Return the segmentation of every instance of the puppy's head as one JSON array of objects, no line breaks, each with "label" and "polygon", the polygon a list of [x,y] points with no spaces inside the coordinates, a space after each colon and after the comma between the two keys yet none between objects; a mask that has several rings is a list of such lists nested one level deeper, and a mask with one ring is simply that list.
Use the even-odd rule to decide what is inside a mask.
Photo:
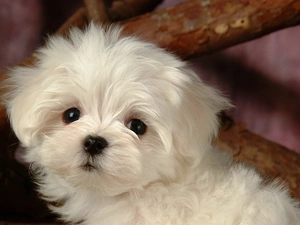
[{"label": "puppy's head", "polygon": [[157,180],[166,181],[176,179],[183,167],[200,163],[218,129],[217,113],[228,106],[228,102],[215,91],[202,83],[192,72],[185,68],[185,64],[173,56],[151,44],[143,42],[133,37],[120,37],[120,29],[115,27],[105,32],[101,27],[92,24],[84,32],[74,28],[67,39],[57,36],[51,37],[45,47],[40,49],[36,54],[37,62],[34,67],[18,67],[12,70],[4,85],[10,90],[4,97],[7,110],[13,129],[23,146],[27,148],[25,156],[26,161],[35,164],[60,177],[73,187],[89,189],[108,195],[114,195],[127,191],[132,188],[137,188]]}]

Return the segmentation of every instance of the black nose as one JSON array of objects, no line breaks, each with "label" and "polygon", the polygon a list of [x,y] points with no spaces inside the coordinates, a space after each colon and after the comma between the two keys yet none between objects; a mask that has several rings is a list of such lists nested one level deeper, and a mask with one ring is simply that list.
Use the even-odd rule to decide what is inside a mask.
[{"label": "black nose", "polygon": [[88,136],[84,139],[84,150],[92,155],[100,154],[104,148],[106,148],[108,146],[108,142],[103,138],[98,136],[90,136],[92,135]]}]

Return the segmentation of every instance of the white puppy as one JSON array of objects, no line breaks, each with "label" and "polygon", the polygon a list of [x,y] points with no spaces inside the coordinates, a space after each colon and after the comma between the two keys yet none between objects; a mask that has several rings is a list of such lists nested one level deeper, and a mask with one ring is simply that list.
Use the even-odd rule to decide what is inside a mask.
[{"label": "white puppy", "polygon": [[177,58],[152,44],[143,42],[133,37],[122,37],[120,28],[114,26],[107,31],[96,25],[92,24],[84,31],[72,29],[68,38],[57,36],[51,37],[45,47],[39,49],[36,55],[37,61],[35,67],[18,67],[12,70],[4,84],[9,90],[4,99],[12,126],[18,138],[26,149],[25,160],[30,163],[36,177],[42,197],[51,203],[50,208],[61,216],[64,221],[89,225],[151,225],[280,225],[300,225],[300,213],[297,202],[291,199],[283,188],[275,183],[268,184],[253,170],[241,165],[233,165],[228,157],[214,147],[211,141],[218,133],[218,113],[230,106],[227,100],[202,82]]}]

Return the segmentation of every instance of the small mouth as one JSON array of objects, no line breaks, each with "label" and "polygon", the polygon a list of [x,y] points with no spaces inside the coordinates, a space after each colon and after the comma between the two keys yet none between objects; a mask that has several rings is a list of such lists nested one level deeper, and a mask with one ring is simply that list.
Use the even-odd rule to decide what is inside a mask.
[{"label": "small mouth", "polygon": [[82,164],[82,168],[86,171],[91,171],[96,170],[96,167],[88,162],[89,163],[87,163],[83,165]]}]

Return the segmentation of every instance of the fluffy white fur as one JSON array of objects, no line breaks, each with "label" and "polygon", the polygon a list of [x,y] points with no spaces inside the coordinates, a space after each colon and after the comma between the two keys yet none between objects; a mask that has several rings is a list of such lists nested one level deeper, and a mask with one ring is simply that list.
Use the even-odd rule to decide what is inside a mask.
[{"label": "fluffy white fur", "polygon": [[[217,135],[218,127],[217,113],[229,107],[228,101],[213,89],[207,86],[177,58],[152,44],[141,41],[133,37],[122,37],[120,28],[114,26],[107,31],[96,25],[92,24],[84,31],[72,29],[68,38],[57,36],[51,37],[45,47],[39,49],[36,55],[37,61],[35,67],[18,67],[12,70],[3,86],[10,90],[4,97],[8,114],[15,133],[27,151],[24,157],[35,173],[42,197],[50,202],[51,209],[59,214],[64,221],[89,225],[151,225],[180,225],[300,225],[300,214],[298,203],[289,197],[286,190],[276,183],[267,184],[254,170],[241,165],[234,165],[228,157],[212,145],[212,139]],[[105,138],[109,144],[102,153],[92,157],[84,151],[83,140],[89,135],[96,135]],[[128,124],[133,117],[142,120],[147,126],[146,134],[138,135],[128,128]],[[73,107],[79,108],[81,115],[80,119],[67,125],[62,118],[65,111]],[[83,166],[87,164],[93,165],[93,169],[87,169]]]}]

